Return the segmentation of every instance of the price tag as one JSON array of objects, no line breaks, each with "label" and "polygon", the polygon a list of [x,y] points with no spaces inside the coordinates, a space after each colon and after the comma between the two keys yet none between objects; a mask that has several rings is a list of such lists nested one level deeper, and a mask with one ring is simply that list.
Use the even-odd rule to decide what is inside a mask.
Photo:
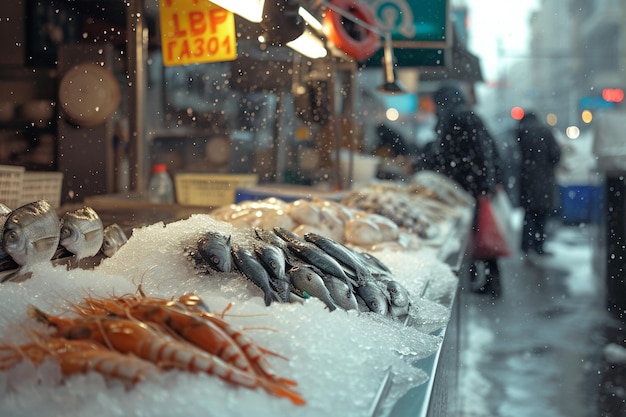
[{"label": "price tag", "polygon": [[165,66],[170,66],[212,62],[230,61],[237,58],[236,45],[236,36],[234,18],[232,13],[206,0],[160,0],[160,18],[163,61]]}]

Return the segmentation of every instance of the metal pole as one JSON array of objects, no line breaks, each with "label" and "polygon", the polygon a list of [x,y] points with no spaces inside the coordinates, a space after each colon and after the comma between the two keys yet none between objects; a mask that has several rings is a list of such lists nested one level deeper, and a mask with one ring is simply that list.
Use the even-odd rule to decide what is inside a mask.
[{"label": "metal pole", "polygon": [[130,191],[143,191],[146,187],[146,168],[147,160],[145,150],[144,127],[145,79],[146,75],[145,64],[147,60],[147,40],[148,34],[144,22],[144,0],[129,0],[127,10],[127,30],[128,36],[127,49],[128,63],[127,68],[129,115],[129,187]]}]

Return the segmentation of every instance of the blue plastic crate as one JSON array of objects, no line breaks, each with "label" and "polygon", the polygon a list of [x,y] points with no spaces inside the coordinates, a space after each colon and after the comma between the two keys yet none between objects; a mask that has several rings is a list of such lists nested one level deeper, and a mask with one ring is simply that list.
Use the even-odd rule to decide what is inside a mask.
[{"label": "blue plastic crate", "polygon": [[600,202],[600,187],[588,185],[572,185],[564,186],[560,185],[559,188],[560,203],[559,208],[559,215],[564,223],[570,224],[581,223],[588,223],[598,215]]}]

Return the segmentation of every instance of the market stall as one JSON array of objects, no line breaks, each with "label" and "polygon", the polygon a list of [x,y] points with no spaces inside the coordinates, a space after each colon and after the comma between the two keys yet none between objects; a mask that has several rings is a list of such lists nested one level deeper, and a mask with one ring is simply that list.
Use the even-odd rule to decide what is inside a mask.
[{"label": "market stall", "polygon": [[[128,226],[134,222],[128,241],[109,257],[101,255],[99,265],[77,269],[63,257],[31,266],[28,279],[9,279],[2,288],[10,302],[3,303],[3,358],[16,347],[28,344],[33,331],[46,335],[51,331],[29,315],[29,304],[52,316],[72,317],[72,309],[88,296],[96,299],[137,295],[171,300],[192,293],[200,297],[213,314],[225,313],[223,319],[264,348],[280,356],[266,358],[278,376],[297,382],[297,386],[289,388],[307,403],[303,405],[258,389],[237,387],[214,376],[166,369],[156,380],[147,380],[127,386],[98,372],[63,377],[53,354],[41,364],[22,360],[1,374],[8,393],[2,406],[10,415],[18,411],[36,412],[44,405],[66,415],[81,415],[87,412],[140,409],[154,415],[188,414],[200,408],[210,415],[247,415],[251,412],[272,415],[315,415],[340,412],[344,415],[427,415],[433,396],[452,395],[454,388],[445,386],[437,372],[457,372],[453,356],[455,336],[453,307],[458,278],[451,267],[442,260],[462,257],[468,209],[461,209],[443,238],[422,249],[373,251],[364,247],[353,246],[354,250],[374,254],[390,271],[388,278],[402,285],[411,296],[411,308],[402,317],[374,312],[362,306],[356,309],[332,308],[318,297],[302,298],[295,302],[267,302],[258,286],[234,270],[221,273],[211,269],[194,254],[207,232],[228,233],[234,246],[250,246],[256,226],[235,226],[201,210],[191,215],[183,210],[146,205],[134,219],[128,219],[129,210],[101,209],[103,225],[114,220]],[[148,219],[162,212],[171,222],[152,222]]]}]

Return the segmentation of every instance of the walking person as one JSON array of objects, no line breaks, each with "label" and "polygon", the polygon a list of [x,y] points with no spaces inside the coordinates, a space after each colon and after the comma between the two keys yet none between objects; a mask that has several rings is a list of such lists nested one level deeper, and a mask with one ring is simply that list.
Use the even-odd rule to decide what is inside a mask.
[{"label": "walking person", "polygon": [[[436,130],[439,138],[429,149],[429,153],[426,157],[431,168],[453,179],[476,199],[484,195],[490,196],[494,194],[497,186],[503,183],[501,162],[495,142],[482,120],[471,108],[461,90],[451,86],[442,86],[433,96],[437,109],[437,125]],[[498,297],[501,291],[500,274],[497,257],[487,259],[473,259],[470,266],[470,277],[475,283],[474,292]],[[478,211],[474,216],[473,231],[476,227]],[[485,271],[480,275],[478,271]]]},{"label": "walking person", "polygon": [[529,112],[520,120],[518,128],[518,141],[521,157],[521,161],[519,177],[520,205],[525,210],[521,241],[521,249],[524,254],[550,255],[544,248],[546,223],[555,208],[554,198],[556,191],[555,168],[559,161],[561,156],[560,148],[550,128],[539,120],[535,113]]}]

